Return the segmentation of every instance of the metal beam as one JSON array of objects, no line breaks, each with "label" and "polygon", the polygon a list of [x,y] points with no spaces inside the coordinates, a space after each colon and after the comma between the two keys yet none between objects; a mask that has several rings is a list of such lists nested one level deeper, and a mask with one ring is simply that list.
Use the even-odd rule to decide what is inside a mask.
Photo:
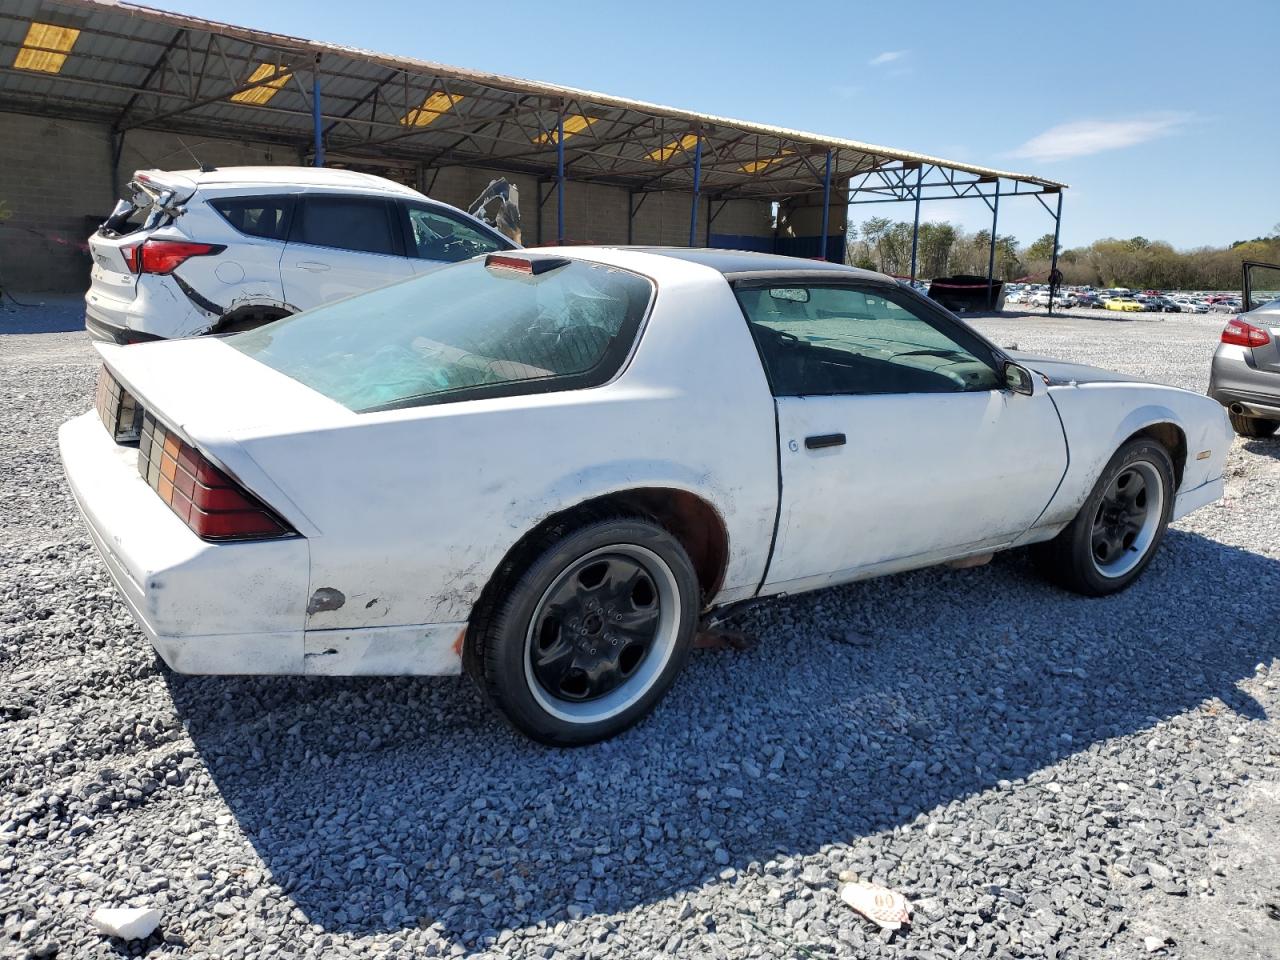
[{"label": "metal beam", "polygon": [[821,259],[828,260],[828,246],[829,214],[832,164],[832,151],[828,150],[826,154],[823,187],[823,202],[821,224]]},{"label": "metal beam", "polygon": [[558,112],[557,119],[557,142],[556,146],[557,162],[557,243],[563,245],[565,238],[565,223],[564,200],[565,175],[564,136],[564,112],[562,106]]},{"label": "metal beam", "polygon": [[226,100],[238,93],[264,85],[281,78],[287,79],[295,73],[295,67],[281,63],[271,75],[252,82],[246,81],[212,96],[202,98],[191,102],[181,107],[159,114],[150,116],[130,125],[124,129],[134,129],[144,126],[152,126],[160,122],[222,100]]},{"label": "metal beam", "polygon": [[174,35],[164,49],[160,57],[155,61],[138,87],[137,91],[130,98],[122,109],[111,129],[119,130],[138,99],[147,91],[156,74],[162,70],[172,51],[178,43],[186,34],[186,30],[179,30]]},{"label": "metal beam", "polygon": [[1054,216],[1055,227],[1054,231],[1053,248],[1051,258],[1049,315],[1052,316],[1054,295],[1056,294],[1056,286],[1052,280],[1056,273],[1058,260],[1062,203],[1062,192],[1058,191],[1057,207]]},{"label": "metal beam", "polygon": [[993,304],[992,295],[998,220],[999,196],[1000,198],[999,183],[997,179],[992,205],[993,218],[992,223],[987,281],[987,297],[988,309],[992,309]]},{"label": "metal beam", "polygon": [[312,109],[314,144],[313,163],[314,167],[324,167],[324,132],[322,126],[320,69],[320,55],[317,53],[313,69],[312,100]]},{"label": "metal beam", "polygon": [[700,131],[697,136],[694,154],[692,196],[688,247],[695,247],[700,197],[700,189],[703,139]]},{"label": "metal beam", "polygon": [[921,198],[920,191],[923,174],[923,166],[918,166],[915,192],[914,215],[913,228],[910,278],[913,284],[917,279],[917,259],[920,223],[920,204]]}]

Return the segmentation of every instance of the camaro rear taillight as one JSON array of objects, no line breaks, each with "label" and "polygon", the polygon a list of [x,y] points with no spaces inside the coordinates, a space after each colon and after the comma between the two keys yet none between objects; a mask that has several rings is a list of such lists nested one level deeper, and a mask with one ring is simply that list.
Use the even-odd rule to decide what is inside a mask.
[{"label": "camaro rear taillight", "polygon": [[142,243],[120,248],[121,252],[131,273],[168,274],[192,257],[218,254],[225,249],[225,245],[211,244],[151,238]]},{"label": "camaro rear taillight", "polygon": [[144,414],[140,442],[138,464],[140,474],[181,519],[202,539],[220,541],[265,539],[291,535],[295,532],[279,517],[205,457],[202,453],[148,414]]},{"label": "camaro rear taillight", "polygon": [[105,364],[101,367],[97,386],[95,404],[97,412],[105,427],[117,443],[129,443],[139,440],[142,411],[135,398],[119,383]]},{"label": "camaro rear taillight", "polygon": [[1233,318],[1226,326],[1221,336],[1222,343],[1251,347],[1262,346],[1270,342],[1271,338],[1266,330],[1249,323],[1239,318]]}]

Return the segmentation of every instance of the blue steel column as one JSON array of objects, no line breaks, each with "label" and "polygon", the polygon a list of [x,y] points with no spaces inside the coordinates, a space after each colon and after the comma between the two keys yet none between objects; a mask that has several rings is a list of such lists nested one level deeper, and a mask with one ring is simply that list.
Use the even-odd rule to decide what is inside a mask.
[{"label": "blue steel column", "polygon": [[565,240],[564,187],[565,183],[564,162],[564,121],[563,106],[558,113],[557,128],[557,244],[563,244]]},{"label": "blue steel column", "polygon": [[831,177],[832,159],[832,150],[827,150],[826,155],[824,177],[822,216],[821,220],[820,251],[820,259],[828,260],[828,246],[829,212]]},{"label": "blue steel column", "polygon": [[702,139],[699,132],[696,140],[694,159],[693,184],[692,200],[689,235],[689,247],[694,247],[696,243],[696,235],[700,197],[701,162],[702,148]]},{"label": "blue steel column", "polygon": [[[1053,250],[1051,257],[1051,275],[1056,271],[1057,267],[1059,247],[1061,213],[1062,209],[1062,191],[1059,189],[1057,201],[1057,207],[1055,217],[1055,224]],[[1052,295],[1054,289],[1051,283],[1051,293],[1048,312],[1052,317],[1053,309],[1053,299]]]},{"label": "blue steel column", "polygon": [[314,146],[314,153],[313,164],[317,167],[324,167],[324,147],[323,143],[320,75],[319,68],[320,58],[318,54],[315,59],[315,66],[313,70],[312,110],[313,114]]},{"label": "blue steel column", "polygon": [[917,169],[917,176],[915,192],[914,217],[910,277],[913,284],[917,279],[917,256],[918,250],[920,209],[922,185],[923,163]]},{"label": "blue steel column", "polygon": [[988,309],[992,308],[993,281],[998,221],[998,212],[1000,192],[1000,183],[998,177],[995,182],[995,188],[992,208],[993,213],[987,282],[987,297]]}]

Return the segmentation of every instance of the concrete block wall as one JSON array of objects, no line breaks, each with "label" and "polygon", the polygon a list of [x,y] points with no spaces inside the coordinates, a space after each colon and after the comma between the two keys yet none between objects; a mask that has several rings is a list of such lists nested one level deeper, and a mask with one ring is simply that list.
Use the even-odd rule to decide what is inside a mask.
[{"label": "concrete block wall", "polygon": [[0,282],[12,290],[29,291],[82,289],[87,286],[89,259],[87,255],[85,217],[91,214],[108,215],[113,202],[109,181],[110,149],[107,131],[91,124],[55,122],[27,116],[0,113]]},{"label": "concrete block wall", "polygon": [[[133,170],[142,168],[191,169],[198,161],[215,166],[297,164],[303,159],[291,148],[250,141],[190,136],[145,130],[126,134],[119,164],[120,184],[111,184],[111,139],[108,125],[0,112],[0,283],[20,292],[54,291],[77,292],[87,288],[90,265],[87,248],[91,217],[97,223],[109,213]],[[625,188],[568,181],[565,188],[566,240],[571,243],[626,244],[629,193]],[[632,236],[635,244],[688,245],[691,194],[674,191],[649,194],[635,217]],[[465,208],[499,172],[457,166],[425,171],[421,185],[412,163],[383,169],[383,175],[426,189],[433,198]],[[719,210],[712,229],[717,234],[772,236],[771,207],[767,201],[734,200]],[[537,182],[532,176],[504,175],[519,188],[524,243],[538,244]],[[542,207],[542,243],[550,244],[556,241],[557,201],[553,185],[543,187],[551,192]],[[702,196],[695,244],[705,243],[709,200]]]}]

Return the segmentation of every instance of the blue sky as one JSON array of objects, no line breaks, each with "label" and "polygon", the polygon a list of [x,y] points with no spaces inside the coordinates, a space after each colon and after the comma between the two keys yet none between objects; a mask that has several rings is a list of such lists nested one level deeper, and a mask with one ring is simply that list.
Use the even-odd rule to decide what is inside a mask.
[{"label": "blue sky", "polygon": [[[225,22],[601,91],[710,113],[797,128],[1050,177],[1071,184],[1064,203],[1063,244],[1072,247],[1101,237],[1142,235],[1183,247],[1224,243],[1268,233],[1280,220],[1280,111],[1277,107],[1276,41],[1280,39],[1280,0],[1099,0],[879,3],[829,3],[825,8],[776,2],[697,0],[435,3],[405,0],[343,4],[298,0],[148,0],[155,5]],[[1051,228],[1051,221],[1034,198],[1005,201],[999,230],[1028,242]],[[927,219],[950,219],[972,229],[989,226],[990,216],[981,201],[924,204]],[[874,213],[909,219],[910,204],[855,207],[854,222]]]}]

